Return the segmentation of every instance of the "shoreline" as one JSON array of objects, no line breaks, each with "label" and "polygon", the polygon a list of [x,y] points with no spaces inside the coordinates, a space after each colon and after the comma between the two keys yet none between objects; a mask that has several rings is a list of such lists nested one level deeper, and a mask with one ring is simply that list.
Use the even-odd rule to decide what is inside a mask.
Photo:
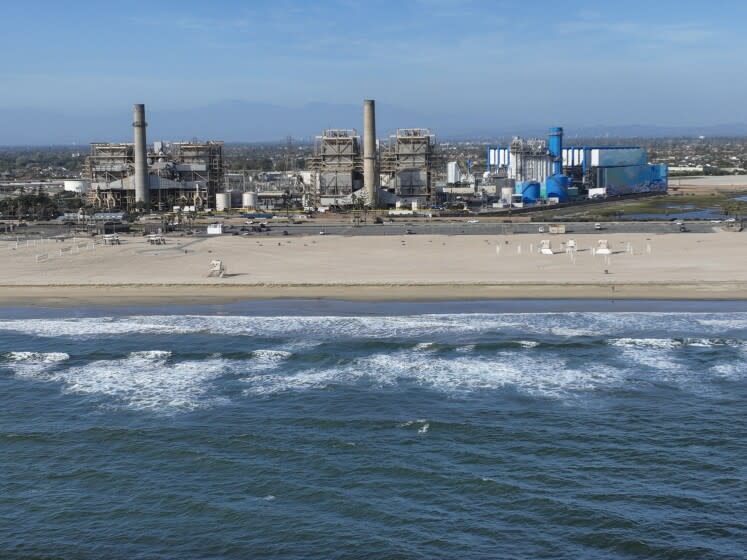
[{"label": "shoreline", "polygon": [[742,301],[747,300],[747,283],[734,281],[677,283],[669,282],[610,282],[579,283],[476,283],[462,284],[440,283],[418,284],[205,284],[88,284],[8,285],[0,286],[0,307],[55,307],[190,304],[227,304],[247,301],[278,300],[333,300],[357,302],[415,302],[529,300],[561,300]]}]

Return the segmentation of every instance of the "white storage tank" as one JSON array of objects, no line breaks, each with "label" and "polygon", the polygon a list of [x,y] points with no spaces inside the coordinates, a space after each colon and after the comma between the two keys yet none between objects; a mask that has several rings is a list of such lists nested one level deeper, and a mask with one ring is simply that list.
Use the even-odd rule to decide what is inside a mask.
[{"label": "white storage tank", "polygon": [[461,171],[457,161],[447,162],[447,184],[455,184],[461,182],[462,178]]},{"label": "white storage tank", "polygon": [[242,195],[242,207],[250,209],[256,209],[258,205],[258,194],[255,192],[243,192]]},{"label": "white storage tank", "polygon": [[64,191],[69,192],[73,192],[79,194],[83,194],[87,193],[89,189],[89,185],[88,181],[82,180],[65,180],[63,185]]},{"label": "white storage tank", "polygon": [[513,191],[513,187],[502,187],[500,192],[502,192],[500,196],[502,201],[509,203],[511,202],[511,198],[514,193]]},{"label": "white storage tank", "polygon": [[414,212],[419,210],[419,203],[416,199],[415,201],[412,201],[411,206],[412,211],[414,211]]},{"label": "white storage tank", "polygon": [[216,211],[223,211],[231,209],[231,193],[229,192],[227,193],[216,193]]}]

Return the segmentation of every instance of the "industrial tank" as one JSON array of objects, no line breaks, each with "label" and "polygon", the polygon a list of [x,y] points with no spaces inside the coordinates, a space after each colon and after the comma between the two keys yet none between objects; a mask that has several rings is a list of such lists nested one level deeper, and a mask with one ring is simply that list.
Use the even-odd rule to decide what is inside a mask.
[{"label": "industrial tank", "polygon": [[84,194],[88,191],[89,187],[88,181],[82,180],[65,180],[63,185],[64,191],[68,192],[72,192],[80,194]]},{"label": "industrial tank", "polygon": [[548,149],[553,161],[553,174],[560,175],[562,172],[563,158],[562,160],[563,131],[563,127],[554,127],[549,129],[548,144]]},{"label": "industrial tank", "polygon": [[411,208],[413,212],[417,212],[419,209],[419,202],[416,200],[411,202]]},{"label": "industrial tank", "polygon": [[230,208],[238,208],[242,207],[242,203],[243,201],[242,197],[243,193],[240,191],[235,190],[230,192],[231,196],[231,201]]},{"label": "industrial tank", "polygon": [[231,208],[231,192],[225,193],[216,193],[216,211],[223,211],[227,210]]},{"label": "industrial tank", "polygon": [[514,189],[511,187],[502,187],[501,190],[501,200],[505,202],[511,202],[512,194],[514,194]]},{"label": "industrial tank", "polygon": [[258,205],[258,196],[256,192],[244,192],[242,195],[242,208],[256,209]]},{"label": "industrial tank", "polygon": [[540,183],[535,181],[524,181],[516,184],[514,193],[522,195],[522,202],[527,203],[535,203],[540,197]]},{"label": "industrial tank", "polygon": [[552,175],[546,179],[546,198],[558,198],[560,202],[566,202],[568,199],[568,189],[570,185],[570,179],[563,175]]}]

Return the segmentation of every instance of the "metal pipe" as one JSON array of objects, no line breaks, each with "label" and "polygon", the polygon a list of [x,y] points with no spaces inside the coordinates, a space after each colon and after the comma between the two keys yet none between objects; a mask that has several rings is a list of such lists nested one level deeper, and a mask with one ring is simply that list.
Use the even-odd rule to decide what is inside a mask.
[{"label": "metal pipe", "polygon": [[364,100],[364,136],[363,141],[364,163],[364,192],[365,190],[368,205],[372,208],[377,208],[377,190],[378,182],[376,160],[376,142],[375,119],[375,104],[374,100]]},{"label": "metal pipe", "polygon": [[133,112],[134,149],[135,163],[135,201],[149,204],[150,200],[150,194],[147,157],[146,130],[147,124],[145,120],[145,111],[144,104],[135,104]]}]

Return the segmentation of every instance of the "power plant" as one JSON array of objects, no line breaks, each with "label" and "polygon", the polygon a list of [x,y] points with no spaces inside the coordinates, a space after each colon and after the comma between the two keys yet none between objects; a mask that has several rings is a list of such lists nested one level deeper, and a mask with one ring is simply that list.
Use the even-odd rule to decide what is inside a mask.
[{"label": "power plant", "polygon": [[380,144],[376,138],[375,100],[364,100],[363,115],[364,134],[361,151],[361,139],[355,129],[328,129],[315,138],[312,158],[309,163],[312,179],[306,193],[307,197],[305,206],[353,206],[360,203],[369,208],[389,207],[398,204],[428,204],[434,201],[434,190],[432,186],[433,156],[435,149],[435,135],[427,128],[401,128],[391,135],[386,143]]},{"label": "power plant", "polygon": [[98,208],[131,210],[150,207],[159,210],[170,210],[175,206],[186,206],[198,208],[215,208],[215,193],[220,190],[224,179],[223,141],[195,142],[155,142],[149,146],[146,139],[145,107],[141,104],[135,104],[133,112],[134,143],[92,143],[90,154],[87,159],[84,173],[89,183],[88,201]]},{"label": "power plant", "polygon": [[[348,206],[353,204],[354,192],[363,200],[371,200],[370,195],[366,195],[368,188],[362,190],[366,184],[365,172],[367,168],[361,153],[361,139],[355,129],[328,129],[314,139],[313,155],[308,165],[312,175],[307,191],[307,200],[304,206]],[[370,160],[375,166],[375,151]]]},{"label": "power plant", "polygon": [[[652,192],[665,192],[668,187],[668,173],[666,164],[649,164],[646,149],[639,147],[615,147],[595,146],[563,147],[563,129],[559,127],[549,128],[548,140],[514,138],[508,147],[487,147],[485,181],[502,182],[509,190],[502,189],[501,203],[505,205],[566,202],[574,196],[603,197]],[[512,192],[512,199],[508,200],[504,192]]]},{"label": "power plant", "polygon": [[650,164],[644,147],[564,146],[564,128],[549,128],[547,139],[515,137],[507,146],[489,146],[486,153],[486,170],[481,179],[472,174],[472,161],[468,161],[465,173],[456,161],[449,162],[442,171],[434,133],[428,128],[399,128],[384,141],[377,140],[375,102],[369,99],[363,101],[363,136],[354,128],[328,128],[314,138],[311,157],[306,160],[306,169],[295,172],[264,171],[251,176],[244,171],[225,173],[222,142],[147,142],[145,108],[141,103],[133,107],[133,143],[92,143],[85,169],[88,201],[97,208],[131,210],[150,208],[163,211],[175,208],[228,210],[241,207],[326,209],[361,208],[375,209],[438,208],[455,199],[465,207],[477,202],[497,208],[563,203],[582,197],[592,198],[667,191],[668,171],[665,164]]},{"label": "power plant", "polygon": [[381,155],[381,171],[386,181],[386,191],[398,201],[408,204],[429,204],[433,202],[432,176],[433,156],[435,148],[435,136],[429,129],[417,128],[399,129],[391,136]]}]

